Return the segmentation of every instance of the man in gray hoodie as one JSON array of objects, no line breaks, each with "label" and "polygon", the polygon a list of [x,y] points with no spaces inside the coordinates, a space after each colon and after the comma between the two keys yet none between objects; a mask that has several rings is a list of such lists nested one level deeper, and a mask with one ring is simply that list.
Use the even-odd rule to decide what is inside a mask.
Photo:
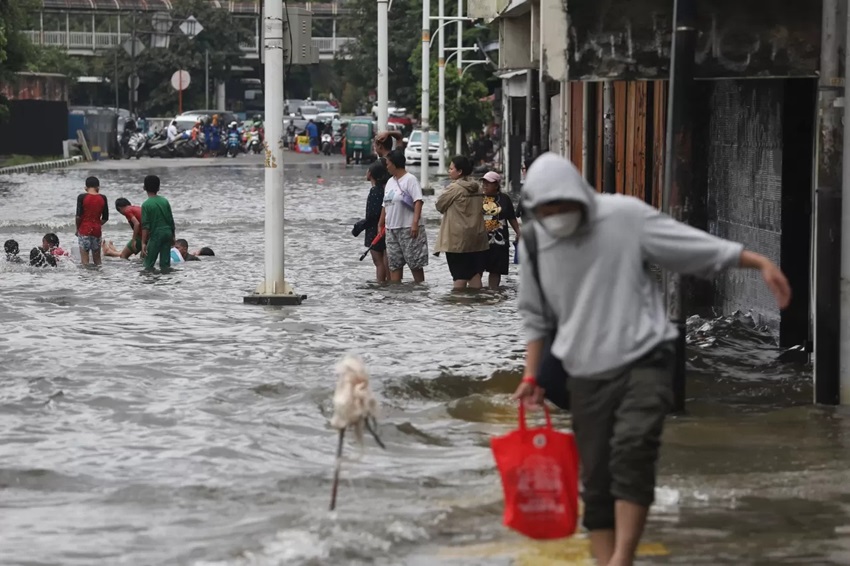
[{"label": "man in gray hoodie", "polygon": [[782,309],[790,302],[790,286],[779,268],[764,256],[745,250],[741,244],[726,241],[676,221],[634,197],[596,193],[568,160],[549,152],[537,159],[529,169],[523,191],[523,206],[530,216],[537,242],[539,281],[530,268],[520,270],[519,306],[527,338],[525,375],[514,397],[533,405],[542,402],[543,394],[535,379],[547,338],[554,336],[551,351],[568,373],[573,427],[581,460],[585,526],[590,532],[592,554],[599,566],[631,566],[654,497],[657,459],[664,419],[672,408],[672,363],[677,328],[668,321],[662,294],[647,265],[654,264],[671,271],[707,277],[725,269],[736,267],[758,269]]}]

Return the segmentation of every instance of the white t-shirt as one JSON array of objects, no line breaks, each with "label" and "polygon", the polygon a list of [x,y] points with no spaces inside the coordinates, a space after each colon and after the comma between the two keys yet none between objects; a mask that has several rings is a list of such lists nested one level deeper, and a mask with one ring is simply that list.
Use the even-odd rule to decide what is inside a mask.
[{"label": "white t-shirt", "polygon": [[[409,228],[413,225],[414,210],[404,202],[404,192],[411,197],[408,202],[412,199],[413,203],[423,200],[423,194],[419,183],[416,177],[409,173],[407,173],[399,179],[392,178],[386,183],[383,205],[386,211],[385,220],[387,229]],[[419,225],[424,226],[424,220],[420,214]]]}]

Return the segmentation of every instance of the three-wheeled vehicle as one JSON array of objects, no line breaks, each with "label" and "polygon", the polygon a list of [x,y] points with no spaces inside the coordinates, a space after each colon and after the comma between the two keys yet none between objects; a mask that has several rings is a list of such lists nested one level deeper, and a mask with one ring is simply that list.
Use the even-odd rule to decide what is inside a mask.
[{"label": "three-wheeled vehicle", "polygon": [[373,141],[375,133],[375,127],[373,121],[366,119],[356,119],[351,121],[348,125],[346,133],[346,163],[349,164],[353,161],[357,164],[364,162],[369,163],[375,160],[377,157],[374,152]]}]

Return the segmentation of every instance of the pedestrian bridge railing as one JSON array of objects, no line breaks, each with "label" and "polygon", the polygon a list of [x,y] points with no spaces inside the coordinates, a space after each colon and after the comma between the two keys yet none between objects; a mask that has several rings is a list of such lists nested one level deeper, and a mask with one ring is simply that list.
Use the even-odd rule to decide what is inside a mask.
[{"label": "pedestrian bridge railing", "polygon": [[[129,33],[62,31],[48,31],[30,30],[21,32],[34,44],[63,48],[74,54],[85,55],[93,55],[97,52],[113,49],[122,44],[131,37]],[[344,47],[355,40],[355,38],[339,37],[313,37],[313,45],[321,59],[329,59],[343,50]],[[258,54],[258,38],[252,38],[240,43],[240,48],[247,55]]]}]

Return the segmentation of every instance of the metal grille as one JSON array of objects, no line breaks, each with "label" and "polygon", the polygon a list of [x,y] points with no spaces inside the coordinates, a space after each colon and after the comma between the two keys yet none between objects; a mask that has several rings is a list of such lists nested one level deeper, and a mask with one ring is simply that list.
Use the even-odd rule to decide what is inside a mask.
[{"label": "metal grille", "polygon": [[[743,243],[747,249],[763,254],[778,264],[780,259],[781,215],[782,127],[783,85],[780,80],[716,81],[711,86],[707,175],[709,232],[720,237]],[[756,271],[730,270],[716,279],[715,305],[725,313],[739,310],[746,313],[752,310],[756,323],[778,328],[779,312],[772,297]]]}]

